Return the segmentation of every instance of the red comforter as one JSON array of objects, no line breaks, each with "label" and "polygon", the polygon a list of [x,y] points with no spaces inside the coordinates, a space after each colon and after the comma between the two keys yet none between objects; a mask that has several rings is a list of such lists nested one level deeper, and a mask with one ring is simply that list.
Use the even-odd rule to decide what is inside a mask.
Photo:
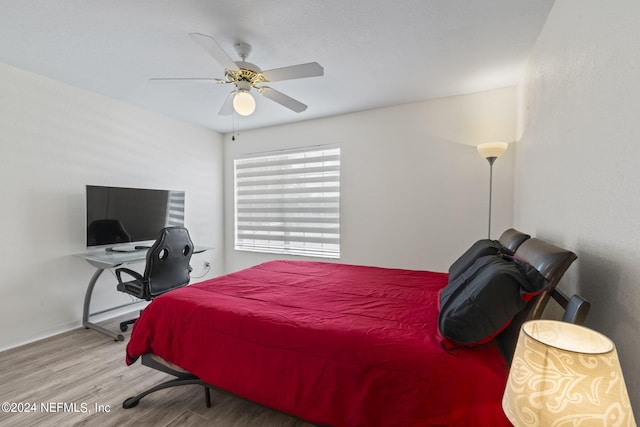
[{"label": "red comforter", "polygon": [[127,363],[131,364],[142,354],[150,352],[178,365],[205,381],[249,399],[315,423],[336,426],[510,426],[499,405],[507,376],[506,363],[494,344],[450,352],[443,350],[437,330],[438,291],[447,284],[447,274],[441,273],[300,261],[274,261],[176,290],[155,299],[144,311],[134,327],[127,349]]}]

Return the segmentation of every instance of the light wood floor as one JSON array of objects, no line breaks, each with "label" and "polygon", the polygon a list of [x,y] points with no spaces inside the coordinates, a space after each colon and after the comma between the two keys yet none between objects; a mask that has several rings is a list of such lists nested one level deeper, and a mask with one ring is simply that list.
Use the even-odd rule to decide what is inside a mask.
[{"label": "light wood floor", "polygon": [[[122,409],[123,400],[165,380],[173,377],[137,363],[127,368],[124,360],[128,331],[124,342],[116,342],[98,332],[82,328],[34,343],[0,353],[0,402],[14,402],[20,405],[28,403],[33,411],[28,413],[10,413],[0,410],[0,426],[196,426],[244,427],[248,426],[281,427],[310,427],[311,425],[300,420],[255,404],[225,392],[212,391],[212,406],[206,409],[203,388],[199,386],[183,386],[161,390],[142,399],[136,408]],[[102,325],[117,330],[117,323],[111,322]],[[25,408],[14,406],[15,410]]]}]

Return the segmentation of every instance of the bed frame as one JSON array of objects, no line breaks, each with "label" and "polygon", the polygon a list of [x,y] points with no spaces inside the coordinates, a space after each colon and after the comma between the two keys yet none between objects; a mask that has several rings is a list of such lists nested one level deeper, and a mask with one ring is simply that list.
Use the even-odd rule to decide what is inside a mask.
[{"label": "bed frame", "polygon": [[146,390],[135,396],[130,397],[125,400],[122,405],[124,409],[132,408],[138,405],[141,399],[150,394],[163,389],[185,385],[200,385],[204,387],[205,403],[207,408],[211,407],[210,389],[217,390],[217,388],[203,381],[198,377],[175,365],[170,363],[151,353],[148,353],[141,356],[141,364],[169,374],[176,378],[161,383]]},{"label": "bed frame", "polygon": [[[548,290],[538,295],[529,301],[523,310],[515,317],[507,328],[496,337],[502,351],[507,361],[511,361],[515,348],[521,325],[526,321],[541,318],[550,297],[554,298],[563,308],[567,307],[569,298],[555,288],[558,283],[571,264],[577,259],[577,255],[571,251],[559,247],[537,238],[529,238],[521,241],[514,252],[516,257],[525,261],[541,273],[548,282]],[[513,229],[508,229],[498,240],[509,249],[516,245],[516,239],[523,239],[523,234]]]},{"label": "bed frame", "polygon": [[[503,246],[515,253],[516,257],[525,261],[534,267],[545,277],[549,284],[548,290],[530,300],[522,311],[517,315],[506,329],[498,335],[496,339],[509,365],[514,352],[520,328],[523,322],[541,317],[549,298],[556,300],[566,311],[564,319],[578,324],[583,322],[590,307],[589,303],[577,295],[570,298],[555,288],[565,272],[577,257],[573,252],[556,246],[513,229],[508,229],[500,236],[499,241]],[[137,406],[141,399],[150,394],[163,389],[184,385],[200,385],[204,387],[206,407],[211,407],[210,389],[218,390],[218,388],[203,381],[194,375],[152,354],[148,353],[141,356],[141,364],[169,374],[175,378],[152,387],[135,396],[127,398],[123,403],[123,408],[127,409]]]}]

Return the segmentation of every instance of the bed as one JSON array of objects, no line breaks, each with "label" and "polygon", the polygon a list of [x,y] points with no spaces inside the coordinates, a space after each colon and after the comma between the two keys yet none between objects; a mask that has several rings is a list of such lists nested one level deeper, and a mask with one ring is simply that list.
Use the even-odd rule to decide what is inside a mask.
[{"label": "bed", "polygon": [[[135,324],[127,348],[127,363],[132,365],[139,357],[147,365],[175,375],[176,379],[126,400],[123,407],[133,407],[150,392],[176,384],[200,384],[223,389],[248,399],[319,425],[342,426],[509,426],[500,404],[508,372],[508,364],[521,322],[540,316],[552,290],[576,257],[573,253],[511,229],[496,242],[484,241],[479,251],[477,242],[456,261],[448,273],[373,267],[308,261],[273,261],[173,291],[155,299],[143,312]],[[505,324],[484,340],[460,341],[449,336],[447,323],[442,314],[452,306],[444,292],[458,283],[460,289],[469,289],[471,266],[490,257],[499,257],[511,266],[515,262],[532,266],[543,279],[540,290],[513,294],[524,300]],[[463,278],[452,281],[456,264],[463,267],[455,276]]]}]

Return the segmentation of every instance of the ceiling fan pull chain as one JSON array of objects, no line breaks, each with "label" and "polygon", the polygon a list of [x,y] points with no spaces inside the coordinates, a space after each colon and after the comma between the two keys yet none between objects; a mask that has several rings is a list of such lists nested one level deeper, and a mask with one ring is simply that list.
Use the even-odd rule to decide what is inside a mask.
[{"label": "ceiling fan pull chain", "polygon": [[232,114],[232,141],[236,141],[236,134],[239,138],[240,135],[239,128],[239,122],[240,118],[239,115],[235,114]]},{"label": "ceiling fan pull chain", "polygon": [[232,141],[235,141],[236,125],[236,119],[235,114],[232,114]]}]

